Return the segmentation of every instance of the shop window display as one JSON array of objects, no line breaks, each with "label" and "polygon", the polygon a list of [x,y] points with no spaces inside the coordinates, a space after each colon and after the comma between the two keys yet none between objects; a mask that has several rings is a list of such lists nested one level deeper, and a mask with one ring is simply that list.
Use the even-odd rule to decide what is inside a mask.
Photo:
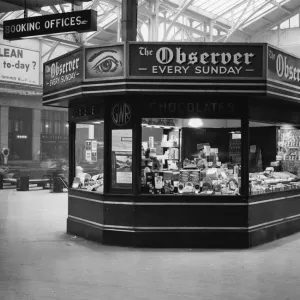
[{"label": "shop window display", "polygon": [[82,123],[76,124],[75,156],[76,164],[76,176],[73,182],[72,187],[94,192],[103,193],[104,173],[104,122],[99,120],[86,123]]},{"label": "shop window display", "polygon": [[254,195],[266,193],[283,191],[296,189],[300,188],[300,130],[292,126],[286,125],[271,124],[254,122],[250,122],[250,138],[249,161],[249,182],[250,195]]},{"label": "shop window display", "polygon": [[148,194],[176,194],[180,195],[187,194],[210,195],[239,195],[241,186],[241,120],[209,119],[142,119],[142,151],[141,174],[141,192]]}]

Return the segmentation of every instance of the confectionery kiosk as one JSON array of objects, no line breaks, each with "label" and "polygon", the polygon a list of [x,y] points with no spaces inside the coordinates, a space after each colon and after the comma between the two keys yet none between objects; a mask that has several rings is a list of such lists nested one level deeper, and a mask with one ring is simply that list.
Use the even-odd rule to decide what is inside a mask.
[{"label": "confectionery kiosk", "polygon": [[267,44],[149,43],[127,42],[99,47],[84,47],[44,64],[44,84],[43,105],[67,107],[69,111],[69,183],[67,232],[107,244],[142,247],[218,247],[241,248],[252,247],[300,231],[300,59]]}]

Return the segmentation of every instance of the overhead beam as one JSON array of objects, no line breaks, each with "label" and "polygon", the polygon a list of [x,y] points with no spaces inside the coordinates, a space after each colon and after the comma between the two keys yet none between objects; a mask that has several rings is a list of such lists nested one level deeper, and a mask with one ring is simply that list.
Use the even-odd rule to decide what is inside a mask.
[{"label": "overhead beam", "polygon": [[272,0],[269,2],[278,8],[288,13],[289,14],[293,13],[292,12],[284,7],[283,8],[283,4],[282,6],[280,2],[279,4],[276,0]]},{"label": "overhead beam", "polygon": [[[268,5],[269,5],[269,2],[266,3],[259,7],[254,11],[244,20],[243,21],[240,25],[239,27],[244,27],[242,26],[248,22],[246,21],[249,21],[257,12],[257,11],[262,9]],[[259,18],[262,19],[270,23],[271,22],[267,20],[263,17]]]},{"label": "overhead beam", "polygon": [[53,5],[50,6],[50,7],[55,14],[59,14],[60,13],[58,9]]},{"label": "overhead beam", "polygon": [[217,16],[214,20],[215,21],[216,21],[220,19],[224,16],[229,13],[235,9],[236,9],[243,5],[248,1],[246,0],[243,1],[233,6],[226,10],[221,14]]},{"label": "overhead beam", "polygon": [[247,2],[243,10],[231,31],[226,35],[224,42],[226,42],[231,35],[238,29],[240,25],[240,21],[242,17],[243,17],[247,10],[249,6],[252,2],[254,0],[247,0]]},{"label": "overhead beam", "polygon": [[[14,4],[7,0],[1,0],[2,3],[3,1],[8,8],[8,10],[7,11],[3,11],[3,9],[0,9],[4,12],[8,12],[20,10],[24,10],[25,8],[25,3],[24,1],[24,5],[20,5]],[[28,9],[29,9],[33,11],[38,12],[41,10],[41,7],[36,5],[30,5],[30,3],[26,3],[27,10]]]},{"label": "overhead beam", "polygon": [[164,34],[163,39],[164,41],[167,38],[170,32],[170,31],[174,24],[181,15],[194,0],[185,0],[179,8],[177,13],[175,15],[171,22],[171,23]]},{"label": "overhead beam", "polygon": [[289,19],[300,12],[300,6],[291,13],[287,16],[285,16],[275,22],[272,23],[268,26],[264,28],[260,31],[259,31],[253,35],[252,34],[252,39],[256,39],[255,38],[270,30],[274,27],[278,25],[279,25],[285,21]]},{"label": "overhead beam", "polygon": [[57,41],[58,42],[55,42],[53,46],[48,51],[42,55],[42,59],[43,58],[48,55],[48,59],[46,60],[50,60],[51,58],[51,57],[59,44],[61,43]]},{"label": "overhead beam", "polygon": [[93,10],[97,10],[98,5],[100,1],[101,0],[93,0],[93,1],[90,8]]}]

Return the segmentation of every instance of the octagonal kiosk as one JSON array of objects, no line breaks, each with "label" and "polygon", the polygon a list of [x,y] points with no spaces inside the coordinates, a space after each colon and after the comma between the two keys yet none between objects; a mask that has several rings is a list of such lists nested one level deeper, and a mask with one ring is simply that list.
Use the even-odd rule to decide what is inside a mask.
[{"label": "octagonal kiosk", "polygon": [[299,59],[266,44],[142,43],[132,42],[109,45],[104,47],[84,47],[44,64],[44,84],[43,105],[67,107],[69,111],[69,182],[67,232],[106,244],[154,247],[215,247],[248,248],[299,231],[300,227],[300,130],[299,82],[300,64]]}]

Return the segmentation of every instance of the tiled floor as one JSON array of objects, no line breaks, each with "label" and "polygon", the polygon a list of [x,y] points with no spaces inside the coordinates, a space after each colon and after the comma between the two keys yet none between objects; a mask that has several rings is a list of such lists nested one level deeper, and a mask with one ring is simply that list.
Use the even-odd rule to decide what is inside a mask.
[{"label": "tiled floor", "polygon": [[131,300],[142,299],[161,300],[166,299],[177,300],[193,299],[202,300],[300,300],[300,233],[275,242],[249,250],[175,250],[134,249],[104,246],[65,234],[67,211],[67,194],[51,194],[47,189],[27,192],[17,192],[13,190],[0,191],[0,300],[46,300],[51,299],[78,300]]}]

